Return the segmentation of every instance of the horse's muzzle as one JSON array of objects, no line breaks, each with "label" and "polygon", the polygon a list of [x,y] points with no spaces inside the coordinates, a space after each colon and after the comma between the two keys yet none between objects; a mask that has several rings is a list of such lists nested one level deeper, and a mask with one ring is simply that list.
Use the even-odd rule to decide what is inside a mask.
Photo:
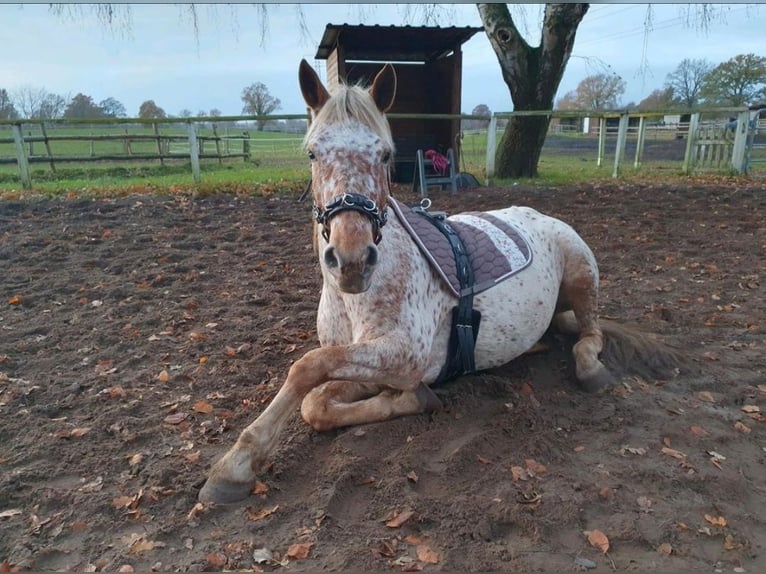
[{"label": "horse's muzzle", "polygon": [[372,244],[360,250],[354,250],[350,253],[343,253],[331,244],[325,250],[323,254],[323,261],[326,267],[336,280],[340,290],[347,293],[362,293],[369,289],[372,276],[378,264],[378,249]]}]

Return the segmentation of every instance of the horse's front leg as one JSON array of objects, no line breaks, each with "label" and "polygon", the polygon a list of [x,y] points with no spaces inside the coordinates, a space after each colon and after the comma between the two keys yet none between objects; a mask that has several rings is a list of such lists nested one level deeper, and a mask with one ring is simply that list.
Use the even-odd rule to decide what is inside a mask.
[{"label": "horse's front leg", "polygon": [[273,400],[256,420],[243,430],[235,444],[211,469],[209,476],[199,495],[200,501],[221,503],[239,501],[248,495],[256,479],[257,474],[265,468],[269,457],[277,445],[281,431],[308,393],[317,386],[329,380],[364,381],[383,384],[397,390],[410,391],[416,390],[425,370],[424,358],[415,357],[411,345],[389,336],[365,343],[313,349],[291,366],[286,380]]}]

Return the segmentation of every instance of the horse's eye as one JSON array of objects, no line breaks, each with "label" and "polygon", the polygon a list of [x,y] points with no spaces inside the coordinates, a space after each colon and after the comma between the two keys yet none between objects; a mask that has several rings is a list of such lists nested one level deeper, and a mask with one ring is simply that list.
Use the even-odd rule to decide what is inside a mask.
[{"label": "horse's eye", "polygon": [[387,151],[385,151],[381,159],[383,163],[387,163],[389,162],[391,157],[391,153]]},{"label": "horse's eye", "polygon": [[317,158],[316,157],[313,151],[309,151],[308,154],[309,159],[312,161],[313,161]]}]

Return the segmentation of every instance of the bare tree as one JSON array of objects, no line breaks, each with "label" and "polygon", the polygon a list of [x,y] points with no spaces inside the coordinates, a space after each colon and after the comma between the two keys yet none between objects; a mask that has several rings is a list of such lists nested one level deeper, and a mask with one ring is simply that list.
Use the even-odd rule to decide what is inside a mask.
[{"label": "bare tree", "polygon": [[617,75],[604,73],[588,76],[581,81],[575,90],[566,94],[558,103],[557,108],[564,109],[597,110],[614,109],[619,106],[619,98],[624,94],[626,87],[625,81]]},{"label": "bare tree", "polygon": [[[281,101],[277,98],[271,96],[266,85],[260,82],[256,82],[244,88],[241,93],[241,98],[244,103],[242,110],[243,115],[265,116],[281,108]],[[258,131],[263,131],[268,120],[257,120],[256,123]]]},{"label": "bare tree", "polygon": [[14,93],[13,100],[16,108],[20,113],[22,117],[29,119],[56,119],[62,117],[67,105],[68,98],[60,95],[48,92],[45,88],[36,88],[27,85],[20,88]]},{"label": "bare tree", "polygon": [[688,108],[691,108],[699,104],[700,98],[700,92],[705,79],[712,69],[712,64],[706,60],[702,59],[683,59],[675,70],[667,75],[665,85],[672,90],[678,103]]}]

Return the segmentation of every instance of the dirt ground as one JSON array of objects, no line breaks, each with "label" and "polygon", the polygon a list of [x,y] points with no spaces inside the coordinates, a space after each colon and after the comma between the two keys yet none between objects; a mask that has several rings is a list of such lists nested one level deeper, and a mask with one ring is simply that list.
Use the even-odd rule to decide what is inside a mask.
[{"label": "dirt ground", "polygon": [[627,376],[605,395],[585,395],[573,382],[568,349],[560,337],[548,337],[549,352],[522,357],[504,368],[455,380],[438,391],[446,407],[437,413],[327,433],[314,432],[296,415],[270,468],[247,501],[232,506],[196,507],[196,496],[210,466],[274,395],[292,361],[317,345],[314,322],[321,278],[310,245],[310,208],[291,197],[162,197],[138,195],[123,198],[7,201],[0,204],[0,571],[303,571],[312,570],[437,571],[648,571],[763,572],[766,568],[766,214],[766,184],[722,181],[666,184],[601,184],[561,190],[531,186],[432,194],[435,208],[451,211],[526,204],[569,221],[593,248],[602,271],[602,315],[640,327],[693,354],[692,366],[670,381]]}]

